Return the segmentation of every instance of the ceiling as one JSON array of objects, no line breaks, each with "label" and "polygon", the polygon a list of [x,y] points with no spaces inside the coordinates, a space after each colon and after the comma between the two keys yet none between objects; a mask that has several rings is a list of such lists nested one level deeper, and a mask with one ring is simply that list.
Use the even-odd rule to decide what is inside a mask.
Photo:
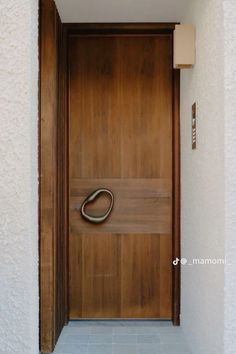
[{"label": "ceiling", "polygon": [[189,0],[113,0],[55,0],[62,22],[131,22],[179,22],[183,16],[185,5]]}]

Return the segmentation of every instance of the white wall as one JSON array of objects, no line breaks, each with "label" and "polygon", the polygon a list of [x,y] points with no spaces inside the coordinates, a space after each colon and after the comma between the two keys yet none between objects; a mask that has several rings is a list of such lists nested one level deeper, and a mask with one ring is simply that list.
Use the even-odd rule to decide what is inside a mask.
[{"label": "white wall", "polygon": [[224,0],[224,26],[225,32],[224,55],[224,66],[225,72],[224,76],[225,82],[225,105],[224,109],[225,129],[225,194],[226,217],[225,232],[225,251],[227,260],[227,264],[225,268],[225,341],[225,354],[236,354],[236,0]]},{"label": "white wall", "polygon": [[37,250],[38,246],[37,207],[38,196],[37,165],[37,114],[38,60],[37,56],[38,34],[38,2],[34,0],[6,0],[0,2],[0,21],[1,25],[0,38],[0,157],[0,293],[0,354],[31,354],[38,353],[38,258]]},{"label": "white wall", "polygon": [[[222,0],[189,0],[182,22],[195,24],[197,36],[196,41],[196,64],[194,69],[182,71],[181,76],[181,124],[182,146],[182,256],[187,258],[190,262],[194,258],[224,258],[224,168],[224,93],[223,89],[224,81],[224,50],[223,11]],[[182,306],[181,319],[183,328],[193,350],[193,354],[223,354],[224,330],[224,266],[202,265],[182,266]],[[191,151],[191,106],[196,100],[198,108],[197,125],[197,150]]]}]

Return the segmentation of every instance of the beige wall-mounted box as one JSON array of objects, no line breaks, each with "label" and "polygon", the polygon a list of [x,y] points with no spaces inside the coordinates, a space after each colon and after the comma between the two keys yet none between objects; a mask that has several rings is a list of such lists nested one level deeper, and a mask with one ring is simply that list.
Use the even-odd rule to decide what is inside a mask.
[{"label": "beige wall-mounted box", "polygon": [[177,69],[191,68],[194,66],[195,62],[195,28],[193,25],[189,24],[186,24],[182,25],[176,25],[174,32],[174,49],[173,47],[174,53],[174,68]]}]

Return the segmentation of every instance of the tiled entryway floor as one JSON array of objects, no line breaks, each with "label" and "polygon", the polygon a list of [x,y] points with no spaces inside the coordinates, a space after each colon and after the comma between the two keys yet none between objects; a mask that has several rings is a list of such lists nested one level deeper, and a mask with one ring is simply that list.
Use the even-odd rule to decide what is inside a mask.
[{"label": "tiled entryway floor", "polygon": [[54,352],[56,354],[191,354],[183,335],[181,328],[172,326],[171,322],[161,321],[78,321],[71,322],[64,329],[60,337]]}]

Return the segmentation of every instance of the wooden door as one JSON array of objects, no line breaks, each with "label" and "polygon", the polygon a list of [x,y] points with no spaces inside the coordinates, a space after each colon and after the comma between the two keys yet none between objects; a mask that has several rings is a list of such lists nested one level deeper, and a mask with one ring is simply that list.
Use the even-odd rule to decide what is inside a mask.
[{"label": "wooden door", "polygon": [[[145,318],[172,319],[172,187],[173,183],[172,162],[173,149],[172,128],[173,104],[172,35],[167,34],[141,36],[123,35],[111,36],[75,35],[70,37],[68,45],[69,131],[69,189],[70,207],[69,220],[70,224],[69,247],[69,298],[71,319],[88,318]],[[114,208],[111,215],[103,224],[97,225],[91,224],[83,220],[77,208],[89,194],[100,187],[111,188],[115,197]],[[87,207],[87,212],[94,215],[100,215],[107,209],[108,201],[105,194]]]}]

